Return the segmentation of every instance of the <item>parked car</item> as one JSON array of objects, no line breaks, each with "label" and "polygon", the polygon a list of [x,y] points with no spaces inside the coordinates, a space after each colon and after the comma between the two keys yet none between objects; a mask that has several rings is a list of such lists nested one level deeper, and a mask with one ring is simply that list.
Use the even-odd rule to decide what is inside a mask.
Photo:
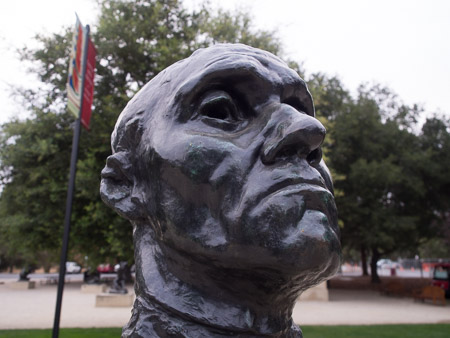
[{"label": "parked car", "polygon": [[441,263],[434,266],[432,285],[437,286],[443,289],[444,289],[447,298],[450,298],[450,263]]},{"label": "parked car", "polygon": [[102,264],[98,265],[97,270],[100,273],[114,273],[114,266],[108,263],[104,264]]},{"label": "parked car", "polygon": [[377,262],[377,268],[380,269],[395,269],[400,267],[399,263],[392,261],[389,259],[382,259],[378,261]]},{"label": "parked car", "polygon": [[66,273],[71,274],[80,273],[81,271],[81,267],[75,262],[68,261],[67,263],[66,261]]}]

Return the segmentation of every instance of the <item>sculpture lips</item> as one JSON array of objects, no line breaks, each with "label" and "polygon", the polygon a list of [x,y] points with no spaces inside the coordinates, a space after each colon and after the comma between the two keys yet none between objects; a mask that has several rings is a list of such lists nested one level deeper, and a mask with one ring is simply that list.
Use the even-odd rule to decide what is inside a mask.
[{"label": "sculpture lips", "polygon": [[286,191],[286,190],[303,194],[324,193],[329,194],[331,198],[334,198],[332,194],[321,180],[315,179],[311,180],[301,179],[293,179],[291,178],[274,184],[265,190],[265,193],[263,199],[269,198],[270,196]]},{"label": "sculpture lips", "polygon": [[305,196],[315,196],[319,195],[324,197],[324,199],[334,199],[334,198],[330,191],[324,187],[320,185],[308,183],[301,183],[297,184],[293,184],[287,185],[280,187],[278,185],[269,190],[269,194],[268,194],[261,200],[263,201],[272,197],[278,194],[284,194],[288,195],[299,194]]},{"label": "sculpture lips", "polygon": [[289,196],[298,195],[304,197],[305,206],[305,210],[316,210],[326,215],[330,225],[334,232],[338,234],[337,221],[337,213],[333,194],[328,189],[321,185],[309,183],[300,183],[294,184],[283,185],[277,184],[269,189],[269,194],[266,194],[259,202],[259,204],[263,204],[269,201],[269,199],[282,195]]}]

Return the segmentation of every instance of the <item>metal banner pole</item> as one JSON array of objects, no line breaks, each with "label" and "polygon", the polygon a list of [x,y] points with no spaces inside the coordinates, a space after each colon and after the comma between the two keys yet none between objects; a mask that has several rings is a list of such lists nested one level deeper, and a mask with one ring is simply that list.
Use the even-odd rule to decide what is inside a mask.
[{"label": "metal banner pole", "polygon": [[72,204],[75,184],[76,168],[78,153],[79,140],[81,131],[81,119],[84,91],[84,80],[85,76],[89,36],[89,24],[86,28],[85,52],[83,58],[83,80],[81,92],[80,112],[78,118],[75,122],[75,128],[73,137],[71,158],[69,183],[66,201],[66,207],[64,227],[63,241],[60,262],[57,297],[56,304],[52,337],[57,338],[59,337],[59,333],[60,317],[64,284],[65,280],[66,264],[68,249],[72,208]]}]

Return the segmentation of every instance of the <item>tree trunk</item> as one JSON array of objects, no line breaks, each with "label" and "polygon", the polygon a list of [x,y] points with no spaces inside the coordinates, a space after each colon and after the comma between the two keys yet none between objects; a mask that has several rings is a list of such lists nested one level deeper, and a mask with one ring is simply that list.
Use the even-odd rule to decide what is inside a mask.
[{"label": "tree trunk", "polygon": [[362,275],[364,276],[368,276],[368,271],[367,260],[366,249],[364,245],[361,245],[360,250],[361,257]]},{"label": "tree trunk", "polygon": [[372,248],[372,255],[370,264],[371,266],[371,283],[381,283],[377,270],[377,261],[379,260],[380,256],[380,254],[376,248]]}]

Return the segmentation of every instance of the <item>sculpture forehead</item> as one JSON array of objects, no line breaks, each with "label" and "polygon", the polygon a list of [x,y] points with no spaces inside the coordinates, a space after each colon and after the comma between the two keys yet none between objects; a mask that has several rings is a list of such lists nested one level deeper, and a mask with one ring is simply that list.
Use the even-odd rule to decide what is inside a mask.
[{"label": "sculpture forehead", "polygon": [[181,90],[181,94],[188,93],[192,90],[199,84],[210,81],[219,81],[224,78],[237,78],[245,76],[251,77],[256,81],[263,81],[276,87],[287,85],[306,86],[303,80],[279,58],[268,52],[247,46],[238,44],[226,44],[222,45],[216,45],[205,49],[201,49],[195,52],[188,58],[180,62],[174,70],[168,69],[173,78],[171,80],[180,84],[175,90]]},{"label": "sculpture forehead", "polygon": [[262,84],[265,93],[254,92],[254,94],[265,95],[272,93],[276,90],[283,91],[286,96],[295,92],[305,104],[308,114],[314,115],[314,108],[311,96],[308,91],[305,83],[294,70],[290,69],[285,62],[271,53],[255,48],[240,44],[219,44],[195,51],[191,56],[172,65],[161,72],[141,89],[128,104],[117,121],[115,130],[112,135],[112,146],[115,151],[123,135],[117,131],[128,129],[127,124],[131,124],[136,119],[141,121],[145,125],[157,124],[156,117],[167,112],[175,112],[181,102],[187,102],[189,98],[208,88],[211,83],[219,83],[226,80],[236,86],[244,77],[248,81]]},{"label": "sculpture forehead", "polygon": [[[129,103],[123,115],[127,115],[134,112],[146,110],[151,111],[159,110],[163,107],[167,108],[187,96],[194,94],[195,90],[207,89],[211,83],[219,83],[227,79],[228,83],[238,84],[244,77],[249,81],[258,82],[266,85],[265,89],[270,91],[276,88],[288,88],[292,91],[300,91],[305,101],[312,101],[305,83],[294,70],[290,69],[285,62],[271,53],[252,47],[240,44],[220,44],[197,50],[191,56],[168,67],[151,80]],[[307,112],[313,114],[314,109],[311,102],[311,112]]]},{"label": "sculpture forehead", "polygon": [[271,70],[275,73],[278,71],[287,71],[295,77],[298,77],[295,72],[292,72],[283,61],[274,55],[268,52],[247,46],[238,44],[231,45],[227,44],[217,45],[204,49],[200,49],[195,52],[188,58],[184,60],[191,65],[195,65],[197,69],[206,72],[224,68],[247,67],[251,66],[256,71],[266,72]]}]

